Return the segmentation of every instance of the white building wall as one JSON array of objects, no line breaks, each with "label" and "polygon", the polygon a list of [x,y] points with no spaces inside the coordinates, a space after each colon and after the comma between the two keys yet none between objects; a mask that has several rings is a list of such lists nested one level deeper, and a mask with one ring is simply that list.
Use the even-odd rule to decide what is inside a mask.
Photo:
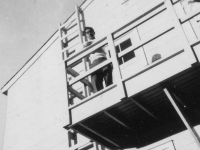
[{"label": "white building wall", "polygon": [[66,88],[66,81],[64,65],[62,58],[60,44],[59,40],[57,39],[58,35],[57,34],[53,37],[56,40],[51,43],[47,43],[49,46],[44,52],[36,61],[11,87],[8,91],[8,95],[6,125],[4,143],[4,150],[14,150],[37,149],[39,150],[50,149],[55,146],[61,145],[62,149],[66,149],[67,145],[68,138],[67,131],[63,127],[69,123],[67,107],[68,107]]},{"label": "white building wall", "polygon": [[[4,150],[33,150],[58,149],[60,150],[67,149],[68,139],[67,130],[62,128],[68,124],[69,124],[69,117],[67,108],[68,104],[67,100],[66,83],[65,71],[61,53],[60,43],[58,39],[58,33],[51,38],[55,38],[55,41],[46,43],[50,46],[44,50],[44,52],[36,61],[11,87],[8,91],[8,98],[7,113],[5,134],[4,141]],[[87,0],[83,6],[84,10],[83,11],[85,26],[90,26],[94,28],[96,33],[96,38],[103,37],[116,30],[123,25],[135,19],[155,6],[163,2],[165,0],[129,0],[125,2],[122,0]],[[146,26],[140,26],[138,31],[140,35],[148,36],[151,35],[151,27],[147,22]],[[71,37],[73,37],[78,26],[73,26],[68,34],[72,33]],[[77,43],[78,38],[76,38],[70,42],[69,46],[72,46]],[[191,34],[189,40],[191,43],[196,40],[193,34]],[[72,15],[68,22],[72,21],[76,15]],[[190,27],[184,27],[185,31],[190,30]],[[200,53],[195,49],[199,57]],[[148,52],[148,47],[144,47],[145,48]]]},{"label": "white building wall", "polygon": [[[173,150],[199,150],[199,148],[197,144],[191,134],[188,130],[185,130],[185,131],[178,133],[172,136],[168,137],[164,139],[149,145],[141,148],[138,150],[162,150],[166,149]],[[200,132],[200,125],[194,127],[194,128],[199,135]]]},{"label": "white building wall", "polygon": [[125,2],[125,0],[108,0],[110,1],[104,0],[94,0],[91,4],[91,5],[87,7],[88,8],[84,10],[84,14],[85,22],[86,26],[90,26],[94,28],[96,33],[97,38],[100,37],[105,36],[110,33],[116,30],[123,25],[135,19],[155,6],[163,2],[163,0],[147,0],[149,1],[143,0],[130,0]]}]

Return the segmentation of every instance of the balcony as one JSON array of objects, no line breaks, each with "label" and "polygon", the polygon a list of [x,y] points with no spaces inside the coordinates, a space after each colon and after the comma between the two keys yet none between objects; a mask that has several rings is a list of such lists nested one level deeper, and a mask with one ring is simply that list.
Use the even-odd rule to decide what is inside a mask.
[{"label": "balcony", "polygon": [[[199,104],[198,99],[200,95],[195,89],[200,89],[200,83],[198,59],[193,51],[193,47],[199,43],[199,39],[190,43],[187,38],[182,27],[184,23],[191,19],[191,15],[185,16],[185,18],[178,18],[171,2],[167,1],[166,3],[162,3],[152,9],[145,15],[125,25],[118,30],[113,32],[109,35],[98,40],[92,45],[86,48],[77,51],[65,58],[68,82],[69,104],[70,120],[71,124],[68,127],[112,149],[134,147],[138,148],[175,134],[187,129],[186,128],[176,111],[171,104],[164,89],[166,89],[175,95],[177,104],[180,108],[190,120],[192,126],[199,125],[200,121],[198,118],[200,114],[195,112],[199,109]],[[113,67],[113,77],[114,83],[100,91],[94,92],[90,82],[90,75],[99,69],[111,63]],[[92,69],[88,69],[87,58],[92,53],[103,47],[107,53],[107,60]],[[189,103],[188,99],[192,99],[193,103]],[[199,12],[192,15],[198,15]]]}]

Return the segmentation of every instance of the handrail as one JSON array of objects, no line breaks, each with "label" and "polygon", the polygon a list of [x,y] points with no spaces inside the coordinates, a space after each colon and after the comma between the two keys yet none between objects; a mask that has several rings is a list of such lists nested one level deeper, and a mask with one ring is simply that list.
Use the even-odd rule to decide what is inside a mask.
[{"label": "handrail", "polygon": [[153,40],[155,40],[157,38],[170,31],[175,28],[173,27],[173,25],[172,27],[170,27],[165,30],[157,35],[153,36],[155,37],[151,37],[148,39],[139,41],[137,45],[130,46],[130,47],[123,51],[118,54],[118,57],[122,57],[123,56],[129,52],[134,50],[152,41]]},{"label": "handrail", "polygon": [[[143,39],[135,44],[122,51],[117,54],[116,53],[112,53],[111,58],[103,62],[97,66],[75,77],[75,78],[68,82],[68,86],[71,86],[76,83],[82,80],[86,77],[90,75],[94,72],[103,67],[117,60],[114,55],[115,55],[119,58],[120,57],[122,57],[128,53],[158,38],[164,34],[171,31],[171,30],[175,29],[175,26],[170,24],[169,24],[164,30],[158,33],[157,34],[147,38],[148,39]],[[112,52],[117,42],[117,40],[113,39],[109,40],[111,41],[110,43],[108,39],[106,39],[110,36],[106,36],[97,40],[96,42],[89,46],[85,48],[79,50],[75,50],[78,51],[72,54],[72,55],[65,59],[67,66],[69,66],[82,59],[86,57],[90,54],[95,51],[100,47],[104,46],[113,42],[114,42],[114,44],[110,47],[114,47],[109,50]],[[125,35],[120,31],[123,30],[126,32],[127,32],[142,24],[143,23],[156,15],[168,9],[167,7],[166,9],[166,5],[163,5],[163,2],[156,6],[154,6],[158,9],[154,9],[155,11],[152,10],[150,16],[149,14],[147,15],[142,19],[138,21],[132,22],[135,24],[133,25],[129,23],[129,24],[122,27],[116,31],[111,33],[111,37],[113,37],[114,33],[116,38],[120,37],[121,35]],[[115,69],[119,67],[119,64],[115,64]],[[118,78],[123,81],[127,80],[125,79],[122,80],[122,77],[122,76]],[[148,69],[146,68],[144,68],[140,71]],[[152,63],[151,65],[147,68],[151,68]],[[122,69],[119,69],[119,73],[121,70]],[[131,76],[134,76],[138,73],[135,74]],[[128,30],[124,29],[127,28],[128,28]],[[118,77],[118,74],[114,74],[117,75]],[[200,13],[199,10],[198,13]],[[115,58],[114,59],[114,60],[111,59]],[[89,97],[84,98],[85,99]],[[163,6],[165,7],[160,7]]]},{"label": "handrail", "polygon": [[184,52],[183,48],[182,50],[179,51],[171,55],[166,58],[159,60],[153,63],[148,65],[144,68],[141,69],[138,73],[134,74],[122,79],[123,82],[125,82],[132,78],[137,76],[143,73],[156,66],[174,57]]},{"label": "handrail", "polygon": [[182,23],[183,23],[187,21],[200,14],[200,10],[199,10],[192,12],[182,18],[180,18],[181,22]]},{"label": "handrail", "polygon": [[98,40],[93,44],[75,53],[69,57],[64,60],[65,61],[66,61],[68,66],[82,58],[86,56],[87,55],[88,55],[94,51],[98,48],[106,44],[107,41],[105,41],[106,37],[104,37]]},{"label": "handrail", "polygon": [[94,94],[87,97],[76,104],[73,105],[68,107],[69,110],[73,109],[85,103],[90,100],[91,100],[96,97],[102,94],[111,89],[115,88],[117,86],[118,85],[114,83],[115,84],[109,85],[111,86],[106,87],[102,90],[95,93]]},{"label": "handrail", "polygon": [[88,71],[78,76],[72,80],[68,82],[69,84],[68,85],[70,86],[74,84],[79,81],[85,77],[86,77],[95,71],[111,63],[113,61],[109,59],[103,62],[97,66],[96,66]]},{"label": "handrail", "polygon": [[[107,39],[107,36],[97,40],[96,42],[89,46],[85,48],[81,49],[81,47],[80,46],[80,50],[75,50],[78,51],[72,54],[72,55],[65,59],[67,66],[69,66],[80,60],[85,57],[86,57],[91,53],[98,49],[98,48],[107,45],[105,44],[109,44],[109,40],[105,40]],[[111,34],[111,37],[113,33],[114,34],[120,36],[121,30],[122,30],[131,25],[132,26],[130,29],[128,30],[130,30],[141,24],[146,21],[165,10],[166,10],[164,3],[162,2],[154,7],[154,8],[148,11],[149,12],[153,12],[149,14],[151,15],[143,15],[146,17],[138,22],[134,23],[134,26],[133,26],[129,22],[128,26],[124,26]],[[97,66],[82,74],[76,77],[72,80],[68,82],[68,86],[71,86],[76,83],[80,81],[84,78],[90,75],[97,70],[109,64],[109,63],[113,63],[112,58],[103,62]],[[118,54],[114,53],[112,53],[113,56],[116,57],[116,56],[113,55],[117,55],[117,57],[122,57],[123,56],[134,49],[136,49],[158,37],[167,32],[173,29],[173,27],[169,27],[171,28],[168,28],[160,34],[146,40],[139,42],[136,47],[135,45],[130,47],[126,50],[123,51]],[[115,68],[118,68],[119,66],[119,64],[115,64]],[[112,41],[115,43],[118,41],[113,41],[115,39],[109,39]],[[119,77],[120,81],[121,79],[120,75]],[[111,52],[113,51],[113,48],[110,49],[112,49]],[[119,73],[120,73],[120,69],[119,68]],[[165,7],[160,7],[163,6]],[[111,46],[112,47],[115,45]],[[123,35],[122,33],[121,35]],[[115,58],[116,59],[117,62],[117,59]],[[154,11],[155,10],[157,11]],[[67,52],[67,49],[66,50]]]}]

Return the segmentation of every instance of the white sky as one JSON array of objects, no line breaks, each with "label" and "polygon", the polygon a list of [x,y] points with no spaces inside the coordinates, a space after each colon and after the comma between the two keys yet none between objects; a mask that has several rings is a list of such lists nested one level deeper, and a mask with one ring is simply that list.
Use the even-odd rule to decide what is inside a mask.
[{"label": "white sky", "polygon": [[[2,88],[11,77],[28,61],[31,57],[49,38],[58,28],[58,23],[62,23],[74,12],[75,8],[74,6],[76,5],[80,6],[84,0],[0,0],[0,48],[0,88]],[[3,138],[5,122],[6,106],[6,96],[0,93],[0,150],[2,150],[3,144]]]}]

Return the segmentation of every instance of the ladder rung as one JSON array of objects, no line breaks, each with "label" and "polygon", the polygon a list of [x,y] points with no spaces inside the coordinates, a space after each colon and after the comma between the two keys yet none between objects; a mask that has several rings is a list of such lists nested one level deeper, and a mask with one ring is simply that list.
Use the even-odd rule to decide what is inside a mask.
[{"label": "ladder rung", "polygon": [[75,90],[71,87],[68,87],[68,91],[70,92],[77,97],[82,100],[82,99],[86,98],[84,96]]},{"label": "ladder rung", "polygon": [[[78,32],[78,30],[75,31],[70,34],[67,34],[63,36],[62,36],[61,40],[63,40],[68,37],[72,35],[77,32]],[[77,33],[77,34],[78,34],[79,33]]]},{"label": "ladder rung", "polygon": [[73,19],[72,21],[64,23],[62,25],[61,24],[59,28],[62,29],[63,28],[67,28],[77,19]]},{"label": "ladder rung", "polygon": [[69,50],[70,49],[74,47],[80,43],[81,42],[78,42],[73,45],[69,47],[64,48],[62,51],[62,53]]},{"label": "ladder rung", "polygon": [[[76,96],[72,94],[69,99],[74,99]],[[83,91],[79,92],[81,94],[84,92],[81,92]]]},{"label": "ladder rung", "polygon": [[[78,73],[74,70],[72,68],[68,67],[67,69],[67,73],[71,74],[74,78],[75,77],[79,76],[79,73]],[[81,79],[83,80],[79,80],[84,84],[85,84],[90,87],[93,92],[93,87],[91,83],[86,79]]]}]

